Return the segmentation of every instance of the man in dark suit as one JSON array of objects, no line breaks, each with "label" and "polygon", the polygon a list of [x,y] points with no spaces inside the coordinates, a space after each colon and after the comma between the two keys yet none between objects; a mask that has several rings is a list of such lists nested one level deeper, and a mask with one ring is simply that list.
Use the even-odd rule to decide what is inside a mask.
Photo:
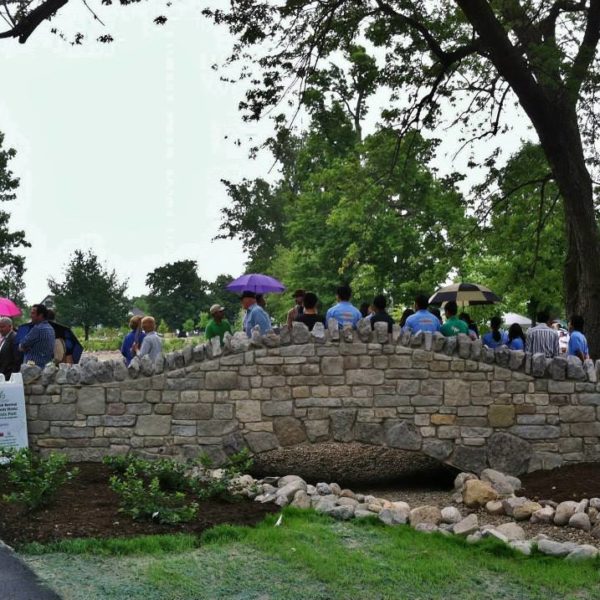
[{"label": "man in dark suit", "polygon": [[16,334],[13,330],[12,320],[7,317],[0,317],[0,371],[8,382],[12,373],[19,372],[21,363],[21,358],[16,341]]}]

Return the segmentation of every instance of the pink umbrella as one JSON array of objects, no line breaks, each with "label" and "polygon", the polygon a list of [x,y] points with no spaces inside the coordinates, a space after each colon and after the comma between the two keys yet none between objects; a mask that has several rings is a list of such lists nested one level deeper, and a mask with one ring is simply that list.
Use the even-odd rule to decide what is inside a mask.
[{"label": "pink umbrella", "polygon": [[14,302],[7,298],[0,298],[0,316],[15,317],[22,315],[22,311]]}]

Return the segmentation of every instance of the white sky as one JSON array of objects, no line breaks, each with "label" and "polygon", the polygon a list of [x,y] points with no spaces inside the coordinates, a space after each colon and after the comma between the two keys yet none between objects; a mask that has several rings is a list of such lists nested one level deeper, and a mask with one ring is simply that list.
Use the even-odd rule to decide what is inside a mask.
[{"label": "white sky", "polygon": [[[40,301],[47,293],[47,277],[61,278],[68,257],[76,249],[93,248],[107,266],[129,281],[129,295],[144,294],[146,273],[167,262],[190,258],[198,261],[200,276],[211,281],[220,273],[242,274],[245,259],[239,241],[212,241],[220,223],[219,210],[229,201],[220,178],[239,180],[243,177],[265,176],[271,163],[267,154],[252,162],[247,157],[248,142],[237,148],[231,141],[236,138],[261,140],[269,133],[269,124],[243,125],[237,107],[244,88],[222,83],[211,65],[226,58],[232,42],[223,27],[216,27],[199,13],[201,9],[191,0],[184,0],[167,12],[169,22],[161,28],[151,22],[162,10],[145,4],[104,8],[99,13],[116,41],[106,46],[93,41],[102,31],[81,3],[67,5],[53,24],[70,33],[82,31],[91,35],[84,45],[72,47],[49,33],[50,25],[41,26],[24,46],[9,40],[0,40],[0,69],[3,84],[0,99],[0,130],[6,134],[5,147],[14,147],[19,152],[11,168],[22,179],[16,202],[0,207],[12,213],[11,228],[24,229],[32,247],[26,251],[26,298],[31,302]],[[453,167],[461,170],[468,157],[467,152]]]}]

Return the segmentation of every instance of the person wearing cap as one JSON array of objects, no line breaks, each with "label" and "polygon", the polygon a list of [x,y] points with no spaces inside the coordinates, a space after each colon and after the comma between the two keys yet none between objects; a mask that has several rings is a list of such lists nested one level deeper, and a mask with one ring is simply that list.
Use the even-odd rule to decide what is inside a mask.
[{"label": "person wearing cap", "polygon": [[291,329],[293,324],[297,317],[303,313],[303,304],[305,295],[305,291],[301,289],[297,289],[294,293],[295,305],[288,311],[287,316],[287,327]]},{"label": "person wearing cap", "polygon": [[222,346],[225,332],[232,333],[232,328],[228,320],[224,316],[225,308],[219,304],[215,304],[210,307],[209,312],[211,317],[205,329],[205,336],[207,341],[209,341],[213,338],[219,336],[221,344]]},{"label": "person wearing cap", "polygon": [[257,304],[256,293],[249,291],[243,291],[241,298],[242,307],[246,310],[245,325],[245,331],[248,337],[250,338],[252,334],[252,329],[257,325],[259,326],[261,335],[263,335],[272,329],[270,317],[267,313],[261,306]]}]

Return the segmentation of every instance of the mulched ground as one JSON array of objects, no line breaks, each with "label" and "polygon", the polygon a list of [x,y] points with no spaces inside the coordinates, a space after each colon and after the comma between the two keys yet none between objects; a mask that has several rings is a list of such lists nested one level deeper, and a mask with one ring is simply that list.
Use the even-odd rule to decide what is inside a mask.
[{"label": "mulched ground", "polygon": [[580,500],[585,498],[600,497],[600,463],[582,463],[565,466],[547,471],[538,471],[520,476],[523,487],[517,494],[536,500],[544,499],[558,502],[569,500]]},{"label": "mulched ground", "polygon": [[[79,473],[73,481],[63,486],[51,506],[30,514],[24,513],[21,508],[0,501],[0,539],[12,546],[17,546],[30,542],[48,542],[71,538],[92,537],[129,537],[139,535],[166,533],[199,533],[217,524],[253,525],[261,521],[266,514],[279,511],[279,506],[243,500],[230,502],[215,500],[201,502],[195,522],[175,525],[163,525],[151,522],[137,522],[118,512],[118,496],[107,486],[111,472],[105,465],[94,463],[78,463]],[[5,487],[0,483],[0,492]]]}]

